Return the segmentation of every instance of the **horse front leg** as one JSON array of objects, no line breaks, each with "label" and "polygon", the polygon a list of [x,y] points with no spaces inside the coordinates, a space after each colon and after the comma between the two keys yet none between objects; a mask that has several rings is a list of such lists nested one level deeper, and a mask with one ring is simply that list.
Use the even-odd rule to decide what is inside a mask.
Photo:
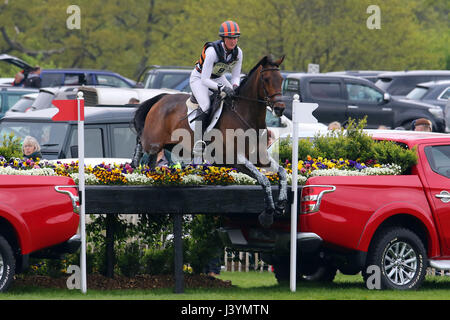
[{"label": "horse front leg", "polygon": [[272,191],[270,182],[268,178],[263,174],[246,158],[242,156],[239,162],[243,165],[244,170],[242,170],[252,177],[255,178],[262,187],[264,191],[264,197],[265,209],[258,217],[259,222],[262,226],[266,228],[270,227],[273,223],[273,217],[275,210],[275,205],[272,196]]},{"label": "horse front leg", "polygon": [[279,193],[277,201],[275,205],[275,214],[280,216],[285,214],[286,208],[288,204],[287,185],[287,175],[285,169],[276,161],[269,156],[270,158],[271,167],[272,171],[276,172],[278,173],[279,181]]}]

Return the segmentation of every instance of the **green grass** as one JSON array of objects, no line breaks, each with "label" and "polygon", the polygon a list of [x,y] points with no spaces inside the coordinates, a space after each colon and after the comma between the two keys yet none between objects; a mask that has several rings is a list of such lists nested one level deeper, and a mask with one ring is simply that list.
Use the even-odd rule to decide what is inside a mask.
[{"label": "green grass", "polygon": [[174,294],[172,288],[153,290],[118,290],[104,291],[88,289],[87,294],[83,294],[78,290],[47,289],[36,287],[13,287],[8,293],[0,294],[0,300],[19,300],[23,299],[32,300],[39,299],[48,300],[68,300],[72,299],[107,300],[232,300],[353,300],[421,300],[434,299],[439,300],[450,299],[450,277],[428,276],[421,288],[416,291],[367,290],[360,275],[352,276],[338,275],[333,283],[325,284],[298,282],[296,292],[291,292],[288,284],[279,285],[272,273],[245,272],[223,272],[220,278],[224,280],[232,280],[233,288],[211,289],[185,289],[184,294]]}]

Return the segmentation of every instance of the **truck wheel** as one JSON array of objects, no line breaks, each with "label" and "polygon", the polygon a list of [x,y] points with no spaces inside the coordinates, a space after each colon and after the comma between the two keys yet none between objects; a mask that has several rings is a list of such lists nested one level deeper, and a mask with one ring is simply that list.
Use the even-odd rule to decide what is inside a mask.
[{"label": "truck wheel", "polygon": [[[335,267],[322,263],[316,265],[312,268],[308,268],[308,274],[303,274],[301,269],[300,263],[297,263],[297,281],[320,282],[332,282],[336,276],[337,270]],[[280,284],[284,283],[289,282],[290,278],[290,257],[285,257],[278,260],[274,265],[274,273],[277,280]]]},{"label": "truck wheel", "polygon": [[5,292],[9,287],[13,280],[15,271],[15,259],[11,247],[4,237],[0,236],[0,292]]},{"label": "truck wheel", "polygon": [[[425,278],[427,265],[427,255],[423,244],[420,238],[415,233],[410,230],[398,227],[385,230],[374,239],[369,251],[367,263],[365,271],[371,265],[375,265],[379,267],[381,272],[381,277],[380,281],[381,289],[395,289],[404,290],[415,289],[419,287]],[[367,282],[368,274],[364,271],[364,278]]]},{"label": "truck wheel", "polygon": [[304,275],[303,277],[306,281],[317,282],[333,282],[337,272],[337,268],[333,267],[334,266],[323,264],[325,265],[320,265],[314,273],[308,275]]}]

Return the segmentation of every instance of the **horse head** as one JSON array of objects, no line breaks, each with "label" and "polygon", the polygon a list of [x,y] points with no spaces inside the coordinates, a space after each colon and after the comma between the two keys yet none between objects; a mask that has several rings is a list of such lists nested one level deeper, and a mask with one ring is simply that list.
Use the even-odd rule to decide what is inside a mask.
[{"label": "horse head", "polygon": [[275,61],[269,56],[267,56],[262,59],[258,65],[260,83],[259,81],[258,96],[262,98],[275,114],[277,117],[281,117],[285,109],[285,104],[282,100],[282,85],[283,79],[279,67],[284,59],[284,55],[279,59]]}]

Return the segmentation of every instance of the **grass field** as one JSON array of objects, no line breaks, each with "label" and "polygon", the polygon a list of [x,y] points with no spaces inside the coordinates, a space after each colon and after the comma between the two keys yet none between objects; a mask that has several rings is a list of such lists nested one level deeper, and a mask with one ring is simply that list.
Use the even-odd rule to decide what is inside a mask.
[{"label": "grass field", "polygon": [[334,282],[327,284],[297,282],[297,292],[291,292],[288,284],[282,285],[278,284],[273,274],[268,272],[261,273],[257,272],[223,272],[219,278],[226,280],[231,280],[233,285],[231,288],[213,289],[185,289],[184,294],[175,294],[172,289],[144,290],[117,290],[105,291],[88,289],[87,294],[83,294],[78,290],[47,289],[36,287],[13,287],[8,293],[0,294],[0,300],[85,300],[213,300],[339,300],[445,300],[450,299],[450,277],[428,276],[422,287],[418,291],[390,291],[367,290],[360,275],[348,276],[338,274]]}]

